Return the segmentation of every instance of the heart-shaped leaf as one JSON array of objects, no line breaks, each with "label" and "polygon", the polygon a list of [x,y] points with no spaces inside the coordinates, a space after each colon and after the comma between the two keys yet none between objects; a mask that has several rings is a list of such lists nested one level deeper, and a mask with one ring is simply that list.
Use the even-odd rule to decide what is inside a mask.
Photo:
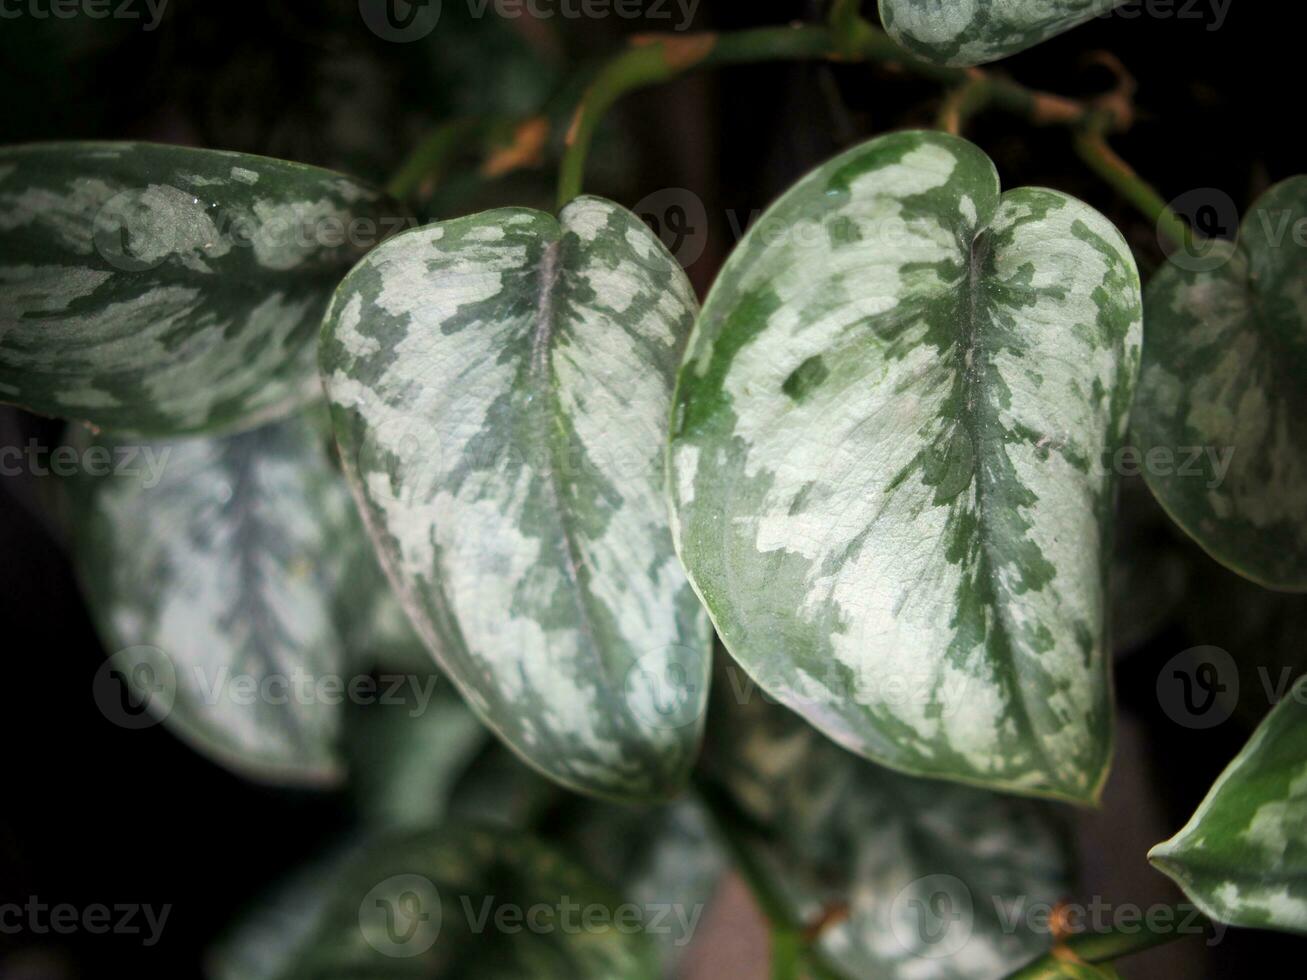
[{"label": "heart-shaped leaf", "polygon": [[696,751],[707,687],[709,626],[673,554],[664,502],[662,453],[672,380],[697,305],[681,268],[637,217],[610,202],[581,197],[557,218],[529,209],[497,210],[404,233],[375,251],[348,275],[325,318],[322,367],[343,458],[384,561],[402,584],[405,604],[445,669],[480,716],[522,757],[562,784],[604,795],[637,798],[670,794],[681,784]]},{"label": "heart-shaped leaf", "polygon": [[101,428],[161,436],[243,428],[281,416],[317,396],[314,340],[332,290],[352,264],[404,219],[379,193],[342,175],[294,163],[234,153],[131,143],[70,143],[0,149],[0,398],[41,414],[85,420]]},{"label": "heart-shaped leaf", "polygon": [[1069,890],[1072,861],[1069,830],[1050,804],[898,775],[845,752],[789,712],[766,701],[743,675],[733,669],[716,689],[714,722],[705,754],[709,776],[738,810],[732,833],[776,885],[794,920],[819,936],[818,947],[827,961],[849,978],[874,977],[884,980],[983,980],[1004,976],[1048,949],[1052,942],[1044,916]]},{"label": "heart-shaped leaf", "polygon": [[[333,782],[343,775],[341,736],[346,701],[376,701],[381,693],[367,675],[378,635],[389,636],[397,602],[377,565],[344,481],[328,456],[325,429],[301,416],[235,436],[144,443],[88,437],[71,448],[85,465],[68,484],[77,570],[110,659],[97,682],[96,699],[111,720],[132,728],[160,720],[200,751],[252,778],[281,782]],[[424,652],[411,632],[407,646]]]},{"label": "heart-shaped leaf", "polygon": [[1179,884],[1186,894],[1210,917],[1235,926],[1279,929],[1307,934],[1307,678],[1302,678],[1255,732],[1248,744],[1218,779],[1187,825],[1174,837],[1150,850],[1150,861]]},{"label": "heart-shaped leaf", "polygon": [[[623,902],[548,846],[507,831],[446,827],[383,837],[358,846],[345,860],[326,864],[255,916],[238,934],[266,943],[267,949],[222,957],[227,964],[254,963],[258,973],[224,972],[225,976],[313,980],[333,976],[372,980],[472,977],[501,980],[529,977],[544,980],[656,980],[659,965],[639,906]],[[290,927],[283,933],[270,926],[279,920]],[[311,914],[293,911],[296,901]]]},{"label": "heart-shaped leaf", "polygon": [[880,0],[880,13],[886,29],[897,42],[914,53],[935,62],[959,66],[973,66],[997,60],[1024,50],[1120,6],[1127,0]]},{"label": "heart-shaped leaf", "polygon": [[1139,278],[1128,249],[1115,228],[1091,208],[1054,190],[1020,189],[1000,195],[995,167],[973,144],[939,133],[897,133],[855,148],[809,174],[761,218],[724,267],[696,325],[678,381],[669,465],[677,547],[728,649],[763,687],[844,746],[905,772],[1078,801],[1094,799],[1108,766],[1111,720],[1104,629],[1113,490],[1110,456],[1124,434],[1138,361],[1141,326]]},{"label": "heart-shaped leaf", "polygon": [[1139,445],[1145,478],[1160,503],[1198,544],[1221,563],[1264,586],[1289,591],[1307,591],[1307,432],[1301,421],[1307,416],[1307,175],[1279,184],[1264,195],[1243,222],[1238,243],[1214,242],[1206,254],[1180,252],[1150,282],[1144,298],[1148,327],[1132,430]]}]

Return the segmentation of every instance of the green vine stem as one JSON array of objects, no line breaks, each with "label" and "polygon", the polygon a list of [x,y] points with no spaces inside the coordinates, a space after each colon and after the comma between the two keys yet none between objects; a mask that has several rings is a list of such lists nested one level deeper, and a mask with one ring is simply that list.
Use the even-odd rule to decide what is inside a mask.
[{"label": "green vine stem", "polygon": [[1021,116],[1036,124],[1075,124],[1088,116],[1091,108],[1082,102],[1026,88],[1019,84],[981,71],[937,65],[921,60],[898,47],[884,32],[859,19],[849,31],[838,31],[827,25],[802,25],[753,29],[728,34],[642,35],[600,69],[578,108],[568,133],[559,182],[558,202],[561,207],[580,194],[587,157],[598,123],[615,102],[633,91],[676,78],[690,71],[727,65],[775,61],[821,60],[866,62],[893,65],[949,86],[970,86],[989,104]]},{"label": "green vine stem", "polygon": [[580,103],[568,132],[559,178],[558,203],[560,208],[581,193],[587,157],[599,122],[614,103],[633,91],[676,78],[690,71],[726,65],[776,61],[819,60],[874,63],[891,66],[950,87],[939,122],[947,131],[958,132],[969,115],[989,106],[1014,114],[1036,125],[1063,125],[1076,131],[1076,149],[1088,165],[1178,245],[1188,241],[1188,226],[1145,181],[1108,146],[1105,133],[1124,116],[1115,109],[1033,89],[981,69],[936,65],[901,49],[886,33],[857,15],[858,4],[835,0],[830,11],[830,24],[760,28],[725,34],[641,35],[600,70]]},{"label": "green vine stem", "polygon": [[405,200],[415,194],[424,182],[437,176],[445,168],[468,139],[478,134],[484,125],[480,120],[473,118],[457,118],[436,127],[403,163],[387,184],[386,191],[397,200]]},{"label": "green vine stem", "polygon": [[860,16],[861,0],[832,0],[829,13],[828,22],[838,38],[845,42],[848,48],[856,47],[860,24],[862,20]]},{"label": "green vine stem", "polygon": [[973,115],[985,108],[989,100],[989,92],[982,78],[974,77],[954,88],[945,96],[938,121],[939,128],[954,135],[960,135],[967,120]]},{"label": "green vine stem", "polygon": [[755,833],[728,794],[711,780],[698,773],[694,780],[695,793],[731,857],[735,868],[746,883],[771,929],[772,980],[793,980],[808,976],[814,980],[849,980],[846,976],[830,964],[815,944],[814,932],[796,918],[780,887],[746,840]]},{"label": "green vine stem", "polygon": [[1149,929],[1145,920],[1137,931],[1083,934],[1072,937],[1055,950],[1009,976],[1006,980],[1057,980],[1068,976],[1067,961],[1059,957],[1059,952],[1073,963],[1104,964],[1117,959],[1164,945],[1186,936],[1172,929],[1163,932]]},{"label": "green vine stem", "polygon": [[1132,167],[1115,152],[1106,140],[1113,118],[1105,112],[1090,117],[1078,131],[1075,142],[1077,153],[1089,167],[1151,221],[1173,245],[1184,246],[1191,244],[1192,232],[1183,219],[1172,210],[1160,194],[1141,178]]},{"label": "green vine stem", "polygon": [[437,126],[404,162],[387,183],[386,191],[400,201],[411,199],[447,171],[458,156],[470,145],[483,156],[482,177],[494,178],[522,167],[532,166],[543,162],[549,131],[548,121],[541,115],[522,118],[491,116],[454,118]]}]

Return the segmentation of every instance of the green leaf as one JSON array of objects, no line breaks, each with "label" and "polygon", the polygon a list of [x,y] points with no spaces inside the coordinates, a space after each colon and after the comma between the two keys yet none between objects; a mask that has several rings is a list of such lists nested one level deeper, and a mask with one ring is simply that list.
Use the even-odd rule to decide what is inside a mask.
[{"label": "green leaf", "polygon": [[692,334],[675,399],[669,479],[678,549],[728,649],[762,687],[845,747],[904,772],[1083,802],[1095,799],[1108,767],[1111,721],[1104,628],[1113,489],[1110,458],[1125,431],[1138,360],[1141,327],[1138,273],[1122,237],[1100,214],[1064,194],[1039,188],[1000,192],[993,164],[972,144],[940,133],[908,132],[881,137],[836,158],[803,179],[761,218],[724,267]]},{"label": "green leaf", "polygon": [[574,798],[558,785],[521,761],[518,756],[498,742],[492,742],[471,764],[454,786],[448,803],[447,820],[528,831],[539,826],[566,801]]},{"label": "green leaf", "polygon": [[389,829],[434,826],[444,819],[453,788],[489,740],[489,734],[458,697],[451,684],[435,674],[433,665],[425,674],[393,675],[384,686],[385,697],[359,707],[346,719],[352,793],[363,822],[371,828]]},{"label": "green leaf", "polygon": [[1176,836],[1150,850],[1149,859],[1157,868],[1173,878],[1206,915],[1230,925],[1307,933],[1307,678],[1302,678],[1255,732],[1248,744],[1224,771],[1188,823]]},{"label": "green leaf", "polygon": [[472,977],[488,980],[528,977],[548,980],[651,980],[659,976],[657,958],[636,905],[624,903],[546,845],[506,832],[448,827],[376,839],[361,848],[350,861],[320,884],[317,921],[293,951],[293,966],[274,975],[285,980],[346,976],[363,980]]},{"label": "green leaf", "polygon": [[931,0],[880,0],[881,17],[886,29],[897,42],[915,54],[935,62],[958,66],[973,66],[997,60],[1026,49],[1108,12],[1127,0]]},{"label": "green leaf", "polygon": [[348,686],[365,683],[378,621],[393,621],[394,600],[371,551],[344,481],[327,454],[324,431],[304,416],[238,435],[140,444],[104,438],[84,439],[74,447],[86,465],[68,484],[75,564],[94,619],[110,656],[96,698],[110,719],[132,727],[159,719],[197,750],[251,778],[281,782],[336,782],[343,774],[341,735],[346,700],[378,697],[377,688]]},{"label": "green leaf", "polygon": [[697,749],[707,685],[709,627],[673,552],[663,497],[663,445],[673,374],[697,306],[681,268],[637,217],[606,200],[581,197],[555,218],[534,210],[506,209],[437,224],[401,235],[372,253],[344,280],[324,324],[322,368],[344,461],[383,559],[402,586],[402,598],[442,665],[483,720],[524,759],[564,785],[602,795],[632,799],[670,795],[681,785]]},{"label": "green leaf", "polygon": [[576,798],[579,804],[559,822],[572,852],[585,857],[593,871],[615,885],[624,897],[648,909],[667,910],[647,930],[659,948],[666,974],[672,977],[694,938],[729,860],[700,805],[689,797],[657,807],[630,807]]},{"label": "green leaf", "polygon": [[161,436],[245,428],[286,414],[317,396],[314,340],[331,291],[361,255],[404,220],[379,193],[342,175],[284,161],[216,151],[133,143],[66,143],[0,148],[0,398],[41,414],[85,420],[98,427]]},{"label": "green leaf", "polygon": [[1068,892],[1072,859],[1068,829],[1050,804],[939,782],[905,777],[868,763],[834,745],[786,710],[766,702],[738,671],[732,671],[727,684],[719,684],[706,759],[711,778],[727,792],[740,812],[733,833],[775,883],[795,922],[810,928],[824,921],[818,945],[824,959],[849,978],[875,977],[884,980],[944,980],[1002,977],[1051,947],[1051,936],[1037,926],[1041,916]]},{"label": "green leaf", "polygon": [[1307,269],[1307,175],[1276,185],[1260,199],[1243,223],[1238,244],[1212,243],[1207,255],[1180,253],[1152,279],[1144,297],[1148,328],[1133,426],[1149,487],[1174,520],[1214,559],[1263,586],[1288,591],[1307,591],[1307,432],[1301,423],[1307,412]]},{"label": "green leaf", "polygon": [[336,847],[282,879],[234,923],[205,957],[204,976],[210,980],[275,980],[295,967],[299,951],[312,936],[332,897],[334,881],[364,852],[363,841],[354,841]]}]

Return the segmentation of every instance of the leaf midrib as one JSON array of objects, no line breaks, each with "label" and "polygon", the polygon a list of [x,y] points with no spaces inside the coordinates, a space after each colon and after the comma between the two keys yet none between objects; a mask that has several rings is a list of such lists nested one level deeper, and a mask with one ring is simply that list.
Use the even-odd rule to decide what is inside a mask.
[{"label": "leaf midrib", "polygon": [[[580,574],[584,559],[563,505],[564,493],[556,458],[559,449],[557,435],[552,423],[554,418],[563,414],[552,363],[553,344],[556,334],[556,292],[561,285],[564,268],[562,257],[564,229],[560,236],[545,247],[540,266],[540,283],[536,301],[536,313],[531,335],[531,372],[536,384],[548,401],[547,410],[539,411],[540,440],[548,450],[546,471],[541,476],[564,543],[564,572],[571,586],[570,590],[579,614],[579,628],[583,635],[585,648],[591,652],[598,668],[594,681],[608,700],[612,698],[612,689],[591,613],[588,607],[589,590],[583,585]],[[552,731],[546,735],[553,740]]]},{"label": "leaf midrib", "polygon": [[982,410],[990,408],[982,390],[986,357],[980,342],[982,334],[980,323],[983,308],[982,285],[985,265],[992,252],[993,244],[989,228],[982,228],[976,232],[967,250],[966,312],[959,351],[963,354],[961,367],[965,402],[962,422],[973,445],[977,529],[986,578],[992,591],[996,627],[1002,630],[1003,645],[1001,654],[986,640],[986,647],[1005,663],[1007,670],[998,672],[1009,692],[1010,702],[1038,755],[1045,763],[1047,776],[1062,784],[1058,768],[1049,754],[1035,726],[1021,683],[1014,640],[1015,626],[1004,602],[1000,601],[998,578],[985,502],[988,487],[982,455],[984,445],[979,418]]}]

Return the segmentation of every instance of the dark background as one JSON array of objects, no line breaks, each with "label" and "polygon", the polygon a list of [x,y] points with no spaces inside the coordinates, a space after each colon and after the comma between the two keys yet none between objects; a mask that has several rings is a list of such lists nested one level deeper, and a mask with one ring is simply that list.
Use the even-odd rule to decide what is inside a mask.
[{"label": "dark background", "polygon": [[[49,479],[0,476],[0,616],[5,636],[0,735],[5,750],[0,804],[0,902],[172,904],[162,942],[148,950],[133,936],[0,936],[0,977],[197,977],[202,952],[236,912],[282,871],[309,856],[350,818],[343,795],[273,790],[242,781],[196,755],[161,728],[128,732],[106,721],[91,698],[91,679],[103,658],[45,504]],[[631,31],[667,29],[668,23],[568,20],[505,23],[459,16],[464,3],[445,0],[445,18],[428,43],[386,44],[366,30],[353,3],[206,3],[170,0],[158,29],[145,33],[139,22],[39,19],[28,13],[0,20],[0,143],[55,139],[146,139],[257,152],[328,165],[383,180],[432,124],[456,114],[548,110],[565,124],[577,86],[567,80]],[[1219,31],[1204,0],[1197,18],[1105,18],[1003,63],[999,69],[1034,87],[1085,97],[1109,89],[1115,80],[1090,55],[1110,50],[1138,81],[1138,122],[1113,144],[1168,200],[1198,188],[1219,188],[1245,208],[1268,184],[1306,170],[1299,127],[1304,15],[1300,4],[1234,3]],[[630,205],[663,187],[686,188],[704,202],[707,248],[689,271],[702,292],[733,243],[737,227],[810,167],[854,141],[896,127],[933,124],[941,93],[937,86],[873,66],[769,64],[720,70],[641,93],[622,103],[596,149],[588,188]],[[1274,635],[1241,629],[1257,596],[1177,540],[1144,493],[1131,492],[1120,550],[1133,575],[1122,587],[1152,621],[1146,640],[1120,652],[1116,682],[1122,711],[1117,766],[1103,812],[1081,818],[1086,892],[1139,903],[1167,898],[1167,886],[1143,861],[1143,849],[1179,828],[1261,714],[1201,731],[1176,724],[1160,706],[1155,687],[1161,664],[1197,642],[1222,644],[1247,664],[1277,663],[1303,601],[1273,600]],[[993,113],[976,118],[966,133],[993,156],[1007,185],[1042,184],[1074,193],[1102,210],[1127,234],[1146,273],[1163,259],[1152,227],[1076,161],[1068,134]],[[1213,951],[1196,941],[1138,960],[1127,976],[1192,978],[1280,975],[1277,962],[1300,962],[1307,945],[1281,935],[1231,931]],[[498,181],[454,177],[427,200],[434,217],[506,202],[549,206],[552,176],[548,165]],[[701,3],[695,27],[722,30],[821,17],[817,2]],[[59,426],[0,408],[0,442],[56,439]],[[1156,561],[1191,569],[1187,596],[1152,598]]]}]

